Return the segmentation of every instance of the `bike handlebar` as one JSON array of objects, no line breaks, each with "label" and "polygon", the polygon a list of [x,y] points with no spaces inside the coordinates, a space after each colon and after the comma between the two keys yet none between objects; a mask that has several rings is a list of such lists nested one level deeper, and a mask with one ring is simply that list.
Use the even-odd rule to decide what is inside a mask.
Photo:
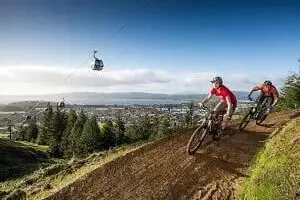
[{"label": "bike handlebar", "polygon": [[251,97],[251,93],[250,95],[249,93],[248,98],[250,101],[254,101]]}]

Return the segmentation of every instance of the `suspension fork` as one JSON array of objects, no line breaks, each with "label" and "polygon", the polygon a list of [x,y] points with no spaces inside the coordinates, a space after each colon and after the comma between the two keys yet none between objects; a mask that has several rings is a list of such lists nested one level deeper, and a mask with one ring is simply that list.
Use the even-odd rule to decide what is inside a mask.
[{"label": "suspension fork", "polygon": [[210,132],[208,133],[213,133],[215,130],[215,123],[213,119],[209,119],[207,122],[207,130]]}]

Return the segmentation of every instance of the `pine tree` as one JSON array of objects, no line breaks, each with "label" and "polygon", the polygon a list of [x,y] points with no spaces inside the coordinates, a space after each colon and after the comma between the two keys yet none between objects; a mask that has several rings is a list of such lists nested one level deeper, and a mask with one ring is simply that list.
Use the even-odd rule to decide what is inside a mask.
[{"label": "pine tree", "polygon": [[153,118],[152,127],[152,132],[150,138],[152,139],[156,139],[161,137],[162,136],[162,132],[160,130],[160,117],[155,117]]},{"label": "pine tree", "polygon": [[150,117],[146,115],[147,116],[140,117],[136,124],[131,125],[128,127],[127,134],[126,134],[130,139],[131,141],[148,140],[151,136],[151,138],[155,138],[155,129],[153,123],[151,123]]},{"label": "pine tree", "polygon": [[189,102],[187,106],[188,106],[188,108],[187,112],[185,116],[185,122],[187,126],[191,126],[193,123],[193,115],[195,107],[193,103],[194,102]]},{"label": "pine tree", "polygon": [[37,143],[42,145],[49,144],[50,135],[52,131],[53,125],[52,127],[53,109],[49,102],[45,111],[42,116],[40,128],[37,140]]},{"label": "pine tree", "polygon": [[87,119],[86,115],[84,114],[83,110],[81,110],[75,123],[71,131],[71,133],[69,137],[70,147],[70,151],[72,152],[72,156],[77,156],[81,154],[80,143],[80,139],[83,129],[83,127]]},{"label": "pine tree", "polygon": [[75,123],[77,119],[77,115],[75,111],[72,109],[71,109],[68,114],[68,117],[67,126],[64,132],[62,137],[60,146],[63,153],[64,157],[68,158],[72,156],[71,145],[70,137],[72,129],[73,128]]},{"label": "pine tree", "polygon": [[125,123],[122,118],[121,111],[118,111],[116,117],[116,130],[117,128],[116,132],[115,130],[116,134],[117,145],[121,144],[125,142],[125,131],[126,131],[125,127]]},{"label": "pine tree", "polygon": [[28,127],[21,126],[20,130],[18,131],[16,139],[17,138],[19,140],[20,140],[24,141],[25,139],[26,131]]},{"label": "pine tree", "polygon": [[100,128],[98,124],[97,117],[94,115],[93,115],[90,120],[90,124],[92,128],[93,133],[97,133],[95,134],[96,136],[97,143],[96,148],[99,149],[100,149],[101,136],[101,132]]},{"label": "pine tree", "polygon": [[100,148],[103,149],[108,149],[116,145],[116,136],[113,130],[114,130],[113,125],[110,121],[109,121],[104,124],[102,129],[101,132],[101,141]]},{"label": "pine tree", "polygon": [[38,127],[35,120],[31,120],[28,127],[27,126],[26,131],[24,137],[24,138],[26,141],[35,142],[37,138],[38,134]]},{"label": "pine tree", "polygon": [[54,157],[61,157],[63,153],[60,147],[61,139],[63,135],[63,133],[66,128],[67,122],[67,118],[65,113],[63,112],[58,108],[57,108],[54,113],[52,121],[53,126],[52,131],[50,135],[50,142],[49,147],[50,155],[52,155]]},{"label": "pine tree", "polygon": [[137,124],[133,124],[129,126],[128,125],[125,137],[128,138],[127,143],[139,141],[137,140],[140,140],[140,136],[139,134],[140,130],[140,126]]},{"label": "pine tree", "polygon": [[98,149],[100,141],[100,130],[97,124],[97,121],[95,116],[93,116],[85,122],[82,133],[80,137],[80,143],[81,153],[82,155],[86,155]]},{"label": "pine tree", "polygon": [[138,134],[140,135],[140,139],[143,140],[148,140],[153,131],[153,128],[148,115],[145,116],[140,118],[139,123],[138,121],[139,129],[140,129]]},{"label": "pine tree", "polygon": [[164,117],[161,122],[159,128],[160,130],[159,131],[164,135],[168,135],[172,134],[171,126],[170,121],[168,117]]}]

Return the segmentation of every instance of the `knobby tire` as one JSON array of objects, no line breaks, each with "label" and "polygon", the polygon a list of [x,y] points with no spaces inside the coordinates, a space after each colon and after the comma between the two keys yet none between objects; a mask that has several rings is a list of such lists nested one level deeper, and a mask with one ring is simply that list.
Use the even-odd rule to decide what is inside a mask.
[{"label": "knobby tire", "polygon": [[208,132],[207,128],[205,128],[201,125],[196,128],[196,129],[193,133],[188,143],[187,148],[187,152],[191,155],[193,155],[197,150],[203,142]]},{"label": "knobby tire", "polygon": [[247,114],[242,120],[239,126],[239,130],[242,131],[245,129],[245,128],[249,123],[251,121],[252,111],[250,110]]}]

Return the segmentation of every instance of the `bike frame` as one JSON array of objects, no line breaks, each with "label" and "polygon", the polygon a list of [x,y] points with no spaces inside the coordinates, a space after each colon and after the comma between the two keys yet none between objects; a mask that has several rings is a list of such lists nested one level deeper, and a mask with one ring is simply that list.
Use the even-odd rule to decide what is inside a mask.
[{"label": "bike frame", "polygon": [[[256,124],[260,124],[261,123],[265,120],[267,116],[266,112],[267,108],[266,104],[268,100],[266,97],[261,103],[257,103],[257,105],[250,108],[250,109],[248,112],[248,113],[242,120],[239,127],[240,131],[243,131],[250,122],[250,121],[255,120],[256,120]],[[255,101],[250,98],[251,101],[255,102],[257,101]]]},{"label": "bike frame", "polygon": [[[218,130],[220,127],[223,117],[224,114],[222,113],[216,113],[208,108],[207,107],[203,107],[207,113],[203,119],[202,123],[196,128],[189,140],[187,147],[187,152],[191,155],[195,153],[207,136],[208,135],[216,134]],[[221,115],[221,119],[220,117]]]},{"label": "bike frame", "polygon": [[[219,118],[221,115],[223,119],[223,114],[219,113],[217,113],[214,111],[213,111],[206,107],[202,107],[207,111],[208,111],[208,112],[205,117],[203,121],[199,126],[207,127],[205,128],[210,132],[208,133],[213,134],[216,130],[217,132],[217,127],[215,126],[219,126],[222,121],[222,119],[220,120]],[[216,116],[216,117],[214,116],[215,114]]]},{"label": "bike frame", "polygon": [[[250,112],[252,113],[251,115],[251,119],[257,120],[255,119],[257,118],[259,114],[261,114],[262,111],[266,111],[267,107],[266,108],[267,99],[264,99],[263,101],[264,102],[258,103],[255,101],[253,101],[257,103],[257,104],[254,108],[253,106],[252,109]],[[253,111],[253,107],[254,109],[255,107],[255,111]]]}]

